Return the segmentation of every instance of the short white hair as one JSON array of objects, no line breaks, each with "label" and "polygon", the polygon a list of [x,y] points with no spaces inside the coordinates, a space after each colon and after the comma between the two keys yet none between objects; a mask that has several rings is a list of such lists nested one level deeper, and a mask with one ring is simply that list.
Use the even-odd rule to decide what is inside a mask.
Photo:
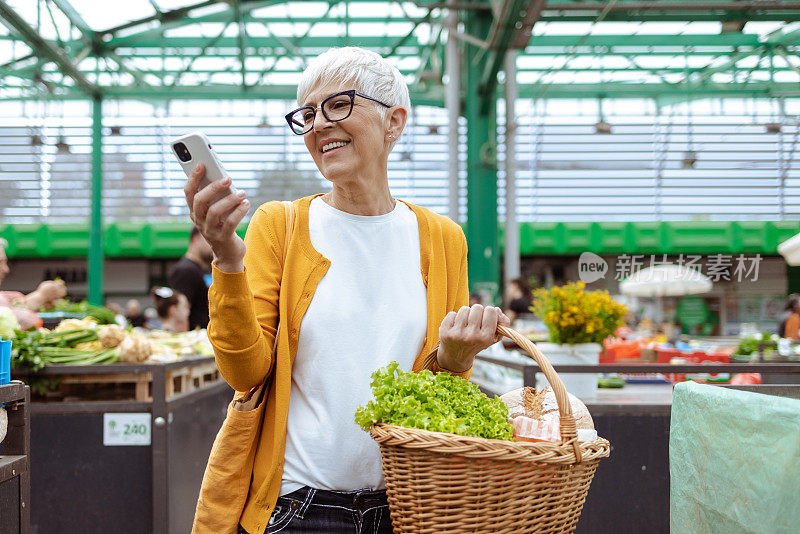
[{"label": "short white hair", "polygon": [[[297,90],[298,104],[302,106],[309,93],[319,86],[335,82],[342,84],[351,83],[355,90],[393,106],[402,106],[410,115],[411,105],[407,84],[399,70],[383,57],[372,51],[357,47],[342,47],[330,49],[311,60],[302,75]],[[379,104],[373,103],[385,119],[387,109]]]}]

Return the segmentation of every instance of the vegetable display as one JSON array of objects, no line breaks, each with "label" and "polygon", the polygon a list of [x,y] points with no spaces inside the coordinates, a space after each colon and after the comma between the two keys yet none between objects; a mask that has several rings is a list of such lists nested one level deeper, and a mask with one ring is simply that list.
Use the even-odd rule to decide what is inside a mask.
[{"label": "vegetable display", "polygon": [[758,334],[750,336],[743,339],[738,346],[734,354],[745,355],[751,355],[758,352],[759,345],[763,343],[765,352],[773,350],[777,348],[777,336],[765,331]]},{"label": "vegetable display", "polygon": [[508,407],[498,398],[490,399],[474,384],[445,372],[435,374],[427,370],[416,373],[400,370],[397,362],[392,362],[387,366],[379,369],[372,374],[371,387],[375,398],[356,410],[354,422],[367,432],[373,424],[381,423],[468,436],[507,440],[512,440],[512,428],[508,421]]},{"label": "vegetable display", "polygon": [[85,300],[77,303],[73,303],[66,299],[59,299],[52,308],[41,310],[45,312],[82,313],[97,320],[98,324],[111,324],[115,323],[115,316],[114,312],[104,307],[90,304]]},{"label": "vegetable display", "polygon": [[93,329],[77,329],[48,332],[44,331],[18,331],[12,347],[12,367],[24,367],[36,371],[47,365],[59,364],[80,365],[88,365],[114,362],[118,359],[116,349],[84,350],[75,347],[79,345],[97,340],[97,331]]},{"label": "vegetable display", "polygon": [[14,331],[20,328],[19,322],[11,309],[6,307],[0,307],[0,339],[7,340],[11,339],[15,336]]}]

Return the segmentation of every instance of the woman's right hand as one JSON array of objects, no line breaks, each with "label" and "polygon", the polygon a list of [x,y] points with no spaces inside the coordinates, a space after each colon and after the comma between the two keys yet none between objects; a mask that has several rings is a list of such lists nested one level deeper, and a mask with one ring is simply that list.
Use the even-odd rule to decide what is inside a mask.
[{"label": "woman's right hand", "polygon": [[215,257],[214,262],[219,269],[226,272],[240,272],[244,270],[243,261],[245,250],[245,243],[236,233],[236,229],[251,206],[243,190],[228,194],[218,200],[214,201],[232,185],[229,176],[217,181],[199,190],[201,181],[205,174],[205,167],[199,163],[192,172],[184,188],[185,196],[192,220],[211,247]]}]

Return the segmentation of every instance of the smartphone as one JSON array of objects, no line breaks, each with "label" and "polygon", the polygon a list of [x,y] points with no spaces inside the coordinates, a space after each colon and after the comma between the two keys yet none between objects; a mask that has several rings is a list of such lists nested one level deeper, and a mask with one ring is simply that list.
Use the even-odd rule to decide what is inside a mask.
[{"label": "smartphone", "polygon": [[[202,189],[211,183],[228,176],[206,135],[200,131],[197,131],[178,137],[170,141],[171,149],[177,158],[187,177],[189,177],[197,165],[201,163],[205,166],[205,175],[198,190]],[[230,193],[235,193],[236,189],[232,186],[213,201],[216,201]]]}]

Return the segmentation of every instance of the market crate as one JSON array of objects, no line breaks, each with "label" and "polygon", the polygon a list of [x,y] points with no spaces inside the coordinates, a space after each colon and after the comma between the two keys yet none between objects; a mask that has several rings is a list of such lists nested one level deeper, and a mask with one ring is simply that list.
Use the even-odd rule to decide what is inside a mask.
[{"label": "market crate", "polygon": [[195,357],[167,364],[153,363],[134,364],[123,363],[80,366],[54,365],[46,366],[36,373],[15,370],[15,376],[31,382],[38,380],[53,380],[55,389],[45,395],[47,401],[125,401],[152,402],[154,377],[157,370],[163,371],[165,375],[165,398],[169,399],[177,395],[189,393],[223,381],[212,357],[195,358]]}]

